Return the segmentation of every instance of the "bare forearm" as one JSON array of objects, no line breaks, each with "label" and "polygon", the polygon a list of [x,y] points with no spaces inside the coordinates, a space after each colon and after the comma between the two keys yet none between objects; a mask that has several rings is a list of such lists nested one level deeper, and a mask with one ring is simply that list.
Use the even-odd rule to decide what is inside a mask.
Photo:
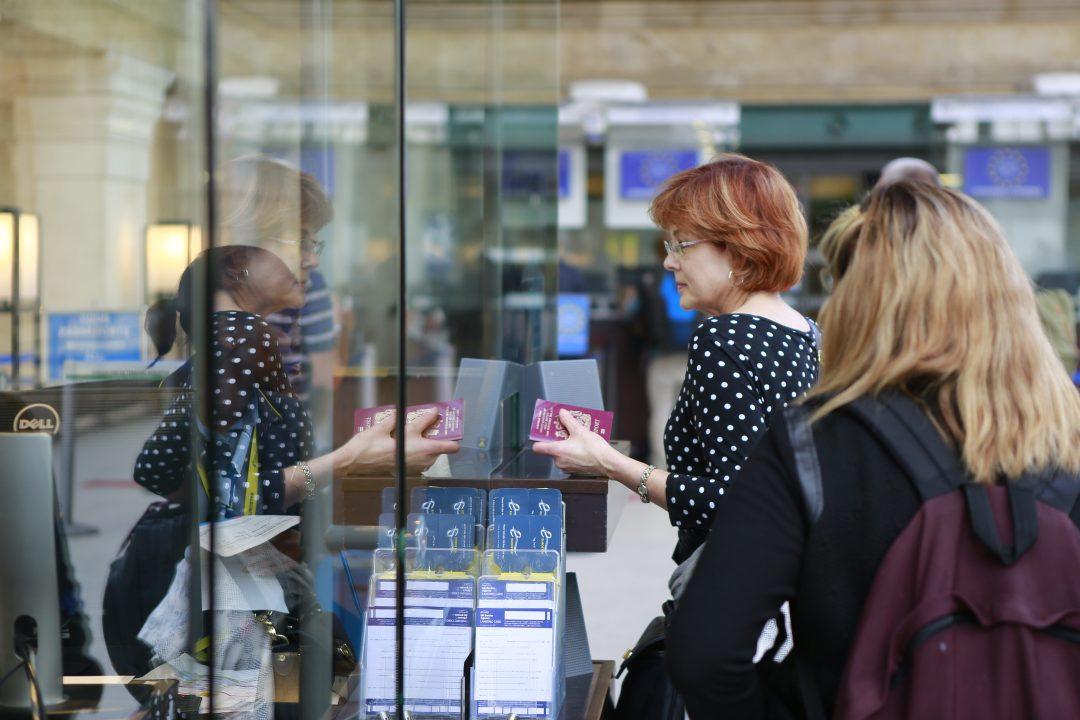
[{"label": "bare forearm", "polygon": [[[305,461],[311,472],[317,488],[325,487],[332,479],[339,465],[337,451],[333,451],[324,455]],[[285,506],[289,507],[303,499],[306,494],[306,475],[298,466],[294,465],[283,470],[285,490]]]},{"label": "bare forearm", "polygon": [[[643,473],[648,468],[646,464],[628,457],[611,448],[601,459],[605,472],[610,478],[619,482],[636,493]],[[650,474],[647,484],[648,494],[652,503],[662,508],[667,509],[666,489],[668,474],[666,470],[656,469]]]}]

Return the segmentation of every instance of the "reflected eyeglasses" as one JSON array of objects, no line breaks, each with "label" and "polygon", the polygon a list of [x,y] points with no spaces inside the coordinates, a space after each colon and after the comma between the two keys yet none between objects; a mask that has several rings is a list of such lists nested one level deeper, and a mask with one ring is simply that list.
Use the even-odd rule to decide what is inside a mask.
[{"label": "reflected eyeglasses", "polygon": [[304,231],[299,241],[279,238],[276,242],[292,247],[299,246],[301,253],[319,255],[325,246],[325,241],[319,238],[314,236],[308,232]]}]

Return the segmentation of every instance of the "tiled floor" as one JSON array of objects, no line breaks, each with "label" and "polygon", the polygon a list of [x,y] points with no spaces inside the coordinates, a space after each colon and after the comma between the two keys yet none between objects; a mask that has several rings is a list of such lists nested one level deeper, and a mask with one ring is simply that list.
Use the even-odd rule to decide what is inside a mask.
[{"label": "tiled floor", "polygon": [[626,507],[619,521],[609,552],[602,554],[573,553],[568,558],[567,569],[577,573],[592,655],[596,659],[611,659],[621,663],[623,653],[634,644],[650,620],[660,614],[662,604],[668,597],[667,580],[675,566],[670,556],[677,536],[665,512],[651,505],[645,505],[630,491],[626,490]]}]

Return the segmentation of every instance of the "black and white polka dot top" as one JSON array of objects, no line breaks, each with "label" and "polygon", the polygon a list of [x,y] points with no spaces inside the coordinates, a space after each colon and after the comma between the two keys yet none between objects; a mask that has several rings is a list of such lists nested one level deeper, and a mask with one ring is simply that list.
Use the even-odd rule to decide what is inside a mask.
[{"label": "black and white polka dot top", "polygon": [[667,482],[668,511],[672,523],[681,530],[675,560],[681,563],[704,539],[725,489],[765,431],[771,415],[813,386],[818,372],[818,353],[814,330],[801,332],[756,315],[728,314],[707,318],[691,337],[685,380],[663,435],[669,474]]},{"label": "black and white polka dot top", "polygon": [[[241,311],[222,311],[211,314],[210,422],[200,419],[193,428],[194,370],[190,362],[181,368],[174,379],[182,390],[166,411],[154,434],[146,442],[135,464],[134,477],[139,484],[160,495],[169,495],[181,487],[185,479],[199,473],[190,465],[190,443],[199,441],[199,461],[204,477],[200,478],[214,501],[215,515],[220,519],[240,514],[284,514],[284,469],[312,456],[313,440],[311,420],[288,382],[273,329],[258,315]],[[249,447],[255,441],[256,472],[239,454]]]}]

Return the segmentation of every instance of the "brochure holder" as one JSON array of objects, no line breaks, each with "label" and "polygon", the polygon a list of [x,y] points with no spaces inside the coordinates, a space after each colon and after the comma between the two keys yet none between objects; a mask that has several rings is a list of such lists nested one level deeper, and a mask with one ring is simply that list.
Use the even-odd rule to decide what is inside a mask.
[{"label": "brochure holder", "polygon": [[[559,717],[566,693],[563,641],[566,612],[565,552],[561,550],[488,549],[483,555],[483,571],[478,581],[474,667],[471,671],[471,720],[506,720],[512,718],[531,718],[555,720]],[[494,546],[491,527],[488,536],[489,549]],[[558,547],[565,548],[563,537]]]},{"label": "brochure holder", "polygon": [[[446,546],[446,540],[430,533],[463,526],[444,522],[446,515],[410,515],[406,530],[405,571],[405,671],[403,700],[407,718],[493,720],[520,718],[558,720],[565,698],[564,636],[566,632],[565,504],[550,495],[558,491],[544,490],[540,498],[531,497],[539,514],[530,516],[525,499],[505,496],[508,513],[490,517],[491,526],[473,526],[477,547]],[[361,720],[389,720],[396,713],[397,625],[397,556],[392,546],[399,533],[388,527],[384,545],[374,553],[361,656],[360,713]]]},{"label": "brochure holder", "polygon": [[[412,547],[406,550],[404,707],[409,718],[460,719],[467,713],[462,678],[466,661],[473,651],[477,578],[482,562],[481,551],[476,547],[456,549]],[[360,718],[387,719],[395,716],[397,649],[396,619],[397,615],[396,580],[397,558],[393,548],[379,548],[375,553],[361,657]],[[478,526],[474,537],[484,538],[483,528]]]}]

